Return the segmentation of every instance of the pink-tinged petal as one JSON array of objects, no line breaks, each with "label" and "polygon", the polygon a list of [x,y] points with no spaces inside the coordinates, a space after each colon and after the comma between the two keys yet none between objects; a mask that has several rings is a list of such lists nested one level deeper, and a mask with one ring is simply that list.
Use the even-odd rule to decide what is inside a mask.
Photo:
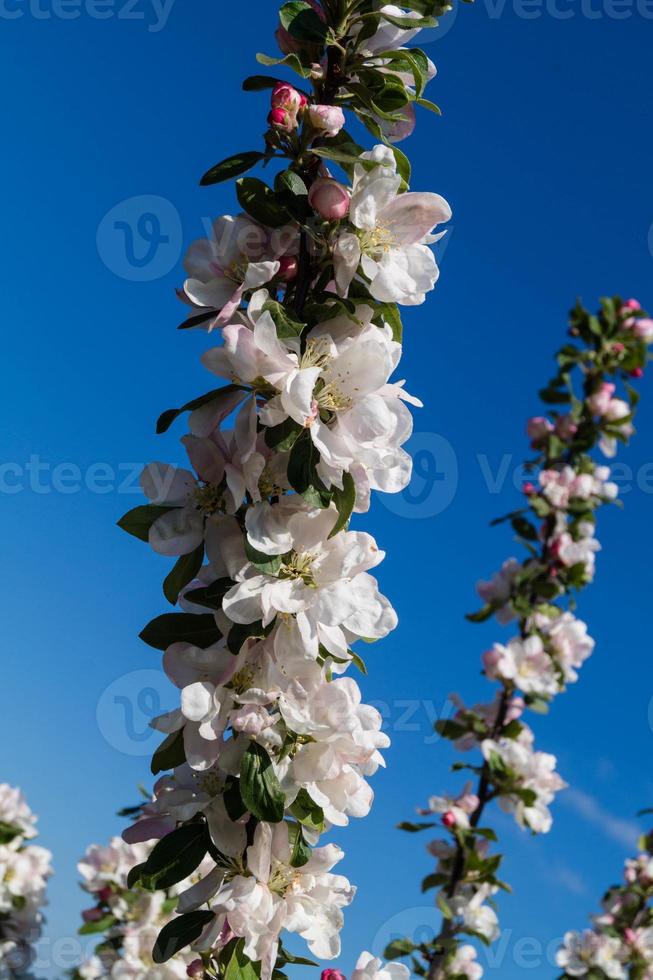
[{"label": "pink-tinged petal", "polygon": [[183,505],[196,488],[196,481],[194,475],[186,469],[180,469],[163,463],[155,462],[146,466],[141,475],[140,482],[144,493],[153,504]]},{"label": "pink-tinged petal", "polygon": [[388,227],[396,241],[404,246],[420,242],[438,224],[450,221],[452,214],[449,204],[439,194],[424,192],[410,192],[398,196],[386,206],[378,218],[381,224]]},{"label": "pink-tinged petal", "polygon": [[179,708],[163,714],[152,719],[149,726],[158,731],[168,734],[178,731],[184,726],[184,718]]},{"label": "pink-tinged petal", "polygon": [[204,520],[202,515],[193,508],[187,506],[169,511],[154,522],[150,528],[148,539],[151,546],[157,553],[170,557],[179,556],[189,554],[197,549],[204,539]]},{"label": "pink-tinged petal", "polygon": [[191,413],[189,417],[189,428],[192,434],[198,436],[210,436],[248,395],[249,391],[236,390],[229,391],[225,389],[220,395]]},{"label": "pink-tinged petal", "polygon": [[126,843],[131,845],[154,840],[160,840],[176,828],[176,821],[169,817],[152,817],[142,819],[137,821],[125,829],[122,834],[122,838]]},{"label": "pink-tinged petal", "polygon": [[225,868],[215,867],[203,878],[180,894],[176,911],[181,914],[196,910],[210,900],[216,893],[222,884],[225,874]]},{"label": "pink-tinged petal", "polygon": [[207,284],[198,279],[190,278],[184,284],[184,293],[195,307],[220,310],[229,301],[234,289],[233,282],[224,278],[211,279]]},{"label": "pink-tinged petal", "polygon": [[186,435],[181,439],[192,465],[202,481],[208,483],[219,484],[224,476],[225,462],[224,454],[213,440],[192,435]]},{"label": "pink-tinged petal", "polygon": [[390,142],[395,143],[401,142],[411,136],[415,129],[416,125],[416,116],[413,104],[409,103],[400,110],[401,119],[397,121],[378,120],[385,136]]},{"label": "pink-tinged petal", "polygon": [[242,285],[235,290],[222,307],[216,318],[211,323],[209,327],[209,332],[217,328],[227,325],[239,308],[245,288]]}]

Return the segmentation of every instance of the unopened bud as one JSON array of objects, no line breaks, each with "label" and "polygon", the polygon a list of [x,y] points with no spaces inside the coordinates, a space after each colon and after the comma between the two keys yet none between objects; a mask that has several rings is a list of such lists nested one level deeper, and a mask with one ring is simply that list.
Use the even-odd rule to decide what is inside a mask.
[{"label": "unopened bud", "polygon": [[198,978],[203,977],[205,971],[203,961],[199,958],[197,958],[188,965],[186,969],[187,976],[190,978]]},{"label": "unopened bud", "polygon": [[350,205],[350,195],[348,189],[333,178],[323,177],[317,179],[311,186],[308,198],[309,204],[319,215],[328,220],[340,220],[348,214]]}]

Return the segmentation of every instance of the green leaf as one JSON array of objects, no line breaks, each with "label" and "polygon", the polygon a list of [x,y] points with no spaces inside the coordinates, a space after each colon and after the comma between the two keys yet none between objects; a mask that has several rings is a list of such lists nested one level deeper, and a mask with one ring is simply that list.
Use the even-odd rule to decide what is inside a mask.
[{"label": "green leaf", "polygon": [[426,829],[430,829],[437,826],[437,824],[433,822],[408,822],[404,821],[397,825],[397,829],[399,829],[411,833],[419,832]]},{"label": "green leaf", "polygon": [[486,621],[494,614],[496,607],[494,603],[490,603],[485,605],[482,609],[477,612],[465,615],[465,618],[470,622],[477,623],[481,623]]},{"label": "green leaf", "polygon": [[207,186],[233,179],[248,171],[265,158],[265,154],[258,151],[249,151],[232,156],[215,165],[204,174],[200,181],[200,186]]},{"label": "green leaf", "polygon": [[244,642],[251,637],[261,638],[267,635],[272,627],[263,628],[261,621],[250,624],[235,624],[230,630],[227,636],[227,648],[236,655],[238,655]]},{"label": "green leaf", "polygon": [[180,591],[195,578],[202,566],[204,555],[204,541],[194,551],[189,554],[180,557],[164,581],[163,586],[164,595],[172,605],[176,605]]},{"label": "green leaf", "polygon": [[290,311],[282,304],[273,300],[269,300],[264,303],[263,308],[263,312],[269,312],[275,324],[276,328],[277,336],[282,339],[293,337],[299,337],[308,324],[295,319],[290,315]]},{"label": "green leaf", "polygon": [[336,506],[338,513],[337,519],[329,535],[330,539],[347,527],[350,518],[354,508],[356,500],[356,489],[354,480],[350,473],[346,472],[343,475],[343,489],[335,488],[333,495],[333,500]]},{"label": "green leaf", "polygon": [[150,527],[157,519],[175,508],[170,506],[149,504],[136,507],[125,514],[117,523],[121,529],[143,541],[148,543]]},{"label": "green leaf", "polygon": [[305,840],[301,824],[295,824],[293,823],[289,825],[289,838],[291,849],[291,855],[290,862],[291,866],[297,868],[302,867],[307,864],[312,855],[311,850]]},{"label": "green leaf", "polygon": [[186,411],[193,411],[211,402],[219,402],[224,400],[237,391],[242,391],[244,399],[247,389],[240,385],[230,384],[209,392],[197,398],[190,401],[180,408],[175,408],[167,410],[159,417],[156,427],[157,434],[162,434],[166,432],[177,418]]},{"label": "green leaf", "polygon": [[289,67],[302,77],[305,78],[309,77],[311,72],[311,67],[305,67],[302,63],[299,57],[295,54],[290,54],[282,58],[272,57],[258,52],[256,59],[259,63],[269,67],[270,66],[285,65]]},{"label": "green leaf", "polygon": [[22,836],[22,832],[21,828],[4,821],[0,821],[0,845],[6,845],[18,837]]},{"label": "green leaf", "polygon": [[154,962],[158,964],[164,963],[177,953],[197,940],[208,923],[214,919],[215,914],[208,910],[199,910],[179,916],[167,924],[161,931],[155,943],[152,955]]},{"label": "green leaf", "polygon": [[307,958],[295,956],[286,949],[280,941],[279,948],[277,965],[284,966],[288,964],[309,966],[313,967],[317,967],[318,963]]},{"label": "green leaf", "polygon": [[441,883],[441,876],[436,873],[432,873],[424,878],[421,884],[421,888],[422,894],[433,888],[438,887]]},{"label": "green leaf", "polygon": [[324,813],[321,807],[314,802],[306,789],[301,789],[298,795],[293,803],[290,807],[290,811],[295,818],[307,829],[321,833],[324,829],[325,823]]},{"label": "green leaf", "polygon": [[[291,448],[287,471],[288,480],[293,490],[302,495],[310,494],[310,502],[317,506],[324,506],[319,496],[324,489],[315,469],[320,458],[319,452],[315,447],[309,431],[305,429],[302,434],[298,437]],[[317,499],[314,498],[317,491]]]},{"label": "green leaf", "polygon": [[274,189],[284,207],[290,215],[300,222],[305,222],[310,210],[308,202],[308,189],[302,178],[294,170],[285,170],[275,176]]},{"label": "green leaf", "polygon": [[343,164],[347,164],[354,165],[359,163],[365,166],[365,161],[360,160],[360,156],[361,148],[354,144],[345,143],[339,146],[316,146],[311,148],[311,152],[319,157]]},{"label": "green leaf", "polygon": [[[393,340],[402,344],[403,336],[403,328],[400,311],[397,304],[384,304],[378,304],[378,314],[382,320],[389,325],[392,331]],[[375,323],[377,319],[375,316]]]},{"label": "green leaf", "polygon": [[96,921],[86,923],[81,926],[78,931],[78,935],[90,935],[105,932],[115,925],[117,921],[116,917],[112,914],[106,914],[100,919]]},{"label": "green leaf", "polygon": [[169,734],[154,753],[151,764],[151,771],[154,776],[161,772],[168,772],[182,765],[186,762],[183,734],[183,728]]},{"label": "green leaf", "polygon": [[251,742],[241,761],[240,777],[240,788],[242,799],[250,813],[259,820],[271,823],[278,823],[283,820],[285,805],[285,798],[269,756],[265,750],[258,743]]},{"label": "green leaf", "polygon": [[304,430],[302,426],[294,420],[289,417],[277,426],[266,428],[264,437],[266,445],[270,448],[282,452],[290,450],[299,436]]},{"label": "green leaf", "polygon": [[282,563],[282,556],[278,555],[270,555],[260,552],[253,548],[247,536],[245,538],[245,552],[248,559],[261,573],[272,575],[276,575],[280,570]]},{"label": "green leaf", "polygon": [[243,210],[258,222],[268,227],[277,228],[288,223],[290,215],[280,203],[277,196],[269,186],[257,178],[240,178],[236,184],[236,189],[238,200]]},{"label": "green leaf", "polygon": [[383,954],[383,958],[390,961],[410,955],[417,947],[408,938],[404,939],[396,939],[386,946]]},{"label": "green leaf", "polygon": [[397,16],[387,13],[383,9],[378,12],[382,18],[397,27],[422,30],[427,28],[436,27],[438,23],[436,19],[432,17],[425,17],[420,20],[407,17]]},{"label": "green leaf", "polygon": [[220,639],[222,634],[216,625],[214,615],[206,614],[171,613],[161,615],[153,620],[143,629],[139,635],[144,642],[155,649],[164,651],[175,642],[186,642],[198,647],[205,649]]},{"label": "green leaf", "polygon": [[223,797],[227,813],[232,822],[236,822],[247,812],[247,808],[241,797],[239,780],[233,776],[229,776],[226,781]]},{"label": "green leaf", "polygon": [[422,98],[416,99],[416,103],[420,106],[432,112],[437,115],[441,115],[442,113],[440,108],[436,104],[429,100]]},{"label": "green leaf", "polygon": [[208,586],[199,588],[189,591],[184,595],[189,602],[222,612],[222,601],[225,595],[234,584],[232,580],[226,577],[222,577]]},{"label": "green leaf", "polygon": [[182,825],[168,834],[157,843],[140,869],[137,881],[149,890],[165,890],[182,881],[196,870],[206,855],[209,843],[208,831],[205,822]]},{"label": "green leaf", "polygon": [[245,79],[242,85],[243,91],[260,91],[268,89],[274,89],[280,80],[271,76],[255,75]]},{"label": "green leaf", "polygon": [[227,948],[226,955],[220,960],[226,964],[223,980],[257,980],[260,976],[260,964],[254,963],[248,959],[244,952],[245,939],[239,939],[234,943],[233,950],[229,953],[229,947]]},{"label": "green leaf", "polygon": [[368,676],[368,671],[364,660],[353,650],[348,650],[351,656],[351,660],[357,668],[364,676]]},{"label": "green leaf", "polygon": [[324,44],[327,36],[327,27],[311,6],[304,0],[291,0],[282,6],[279,15],[281,25],[293,38],[311,43]]}]

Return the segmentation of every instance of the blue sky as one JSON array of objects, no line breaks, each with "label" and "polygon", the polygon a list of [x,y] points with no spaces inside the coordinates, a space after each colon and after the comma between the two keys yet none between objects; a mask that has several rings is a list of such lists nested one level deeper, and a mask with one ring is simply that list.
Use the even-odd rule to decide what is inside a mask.
[{"label": "blue sky", "polygon": [[[68,966],[80,906],[74,863],[86,845],[120,830],[115,809],[136,799],[136,784],[148,780],[147,718],[173,697],[159,673],[157,655],[137,639],[139,628],[166,606],[159,591],[166,563],[114,527],[116,518],[139,501],[134,484],[139,465],[154,459],[181,460],[181,424],[164,438],[153,435],[158,413],[212,386],[197,362],[207,338],[174,331],[181,313],[174,295],[183,244],[201,235],[207,219],[235,208],[230,188],[199,189],[199,174],[229,152],[258,147],[266,96],[240,93],[241,77],[256,72],[255,51],[273,51],[274,1],[228,4],[196,0],[167,7],[123,0],[2,0],[0,9],[0,78],[3,88],[3,253],[0,274],[5,369],[1,477],[4,682],[0,688],[1,779],[22,785],[41,819],[42,840],[55,854],[48,939],[59,963]],[[477,658],[501,628],[466,624],[462,615],[475,606],[474,583],[512,553],[510,536],[487,522],[515,505],[514,471],[525,450],[524,419],[537,410],[536,390],[548,378],[572,300],[620,291],[651,305],[653,214],[650,39],[653,8],[643,0],[481,0],[463,8],[427,49],[439,68],[430,96],[445,110],[441,120],[425,114],[407,149],[414,161],[414,188],[439,191],[455,212],[438,286],[425,307],[407,313],[402,374],[426,405],[415,422],[420,475],[404,498],[377,502],[366,523],[389,554],[379,574],[401,617],[400,629],[387,641],[369,649],[364,694],[383,708],[393,742],[372,815],[337,836],[347,853],[344,869],[361,890],[347,917],[342,965],[350,969],[360,948],[379,949],[387,938],[430,928],[434,919],[418,883],[431,868],[421,840],[392,829],[432,794],[451,786],[449,748],[433,738],[431,723],[455,688],[469,701],[485,695]],[[632,847],[634,812],[653,802],[653,780],[643,762],[651,756],[653,713],[650,673],[650,555],[653,544],[653,390],[646,379],[637,440],[621,458],[625,509],[604,514],[599,575],[580,607],[598,646],[580,681],[536,727],[540,748],[555,752],[573,790],[560,797],[553,833],[533,841],[498,816],[514,896],[501,902],[505,936],[488,973],[510,980],[529,971],[554,977],[545,947],[568,927],[581,926]],[[134,227],[135,266],[110,228],[115,219]],[[167,237],[147,262],[150,240]]]}]

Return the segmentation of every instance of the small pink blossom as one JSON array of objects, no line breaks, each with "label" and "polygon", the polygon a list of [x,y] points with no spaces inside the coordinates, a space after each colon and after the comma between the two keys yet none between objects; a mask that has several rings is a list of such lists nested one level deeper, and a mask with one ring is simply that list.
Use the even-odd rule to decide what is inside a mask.
[{"label": "small pink blossom", "polygon": [[548,419],[544,417],[539,416],[530,418],[527,424],[527,433],[529,438],[534,442],[538,442],[552,432],[554,427]]},{"label": "small pink blossom", "polygon": [[336,106],[324,105],[311,105],[307,111],[310,122],[314,129],[319,130],[325,137],[335,137],[342,129],[345,124],[345,117],[342,109]]},{"label": "small pink blossom", "polygon": [[593,414],[597,416],[604,416],[606,413],[615,390],[615,384],[604,382],[597,392],[596,392],[587,399],[587,404]]},{"label": "small pink blossom", "polygon": [[321,177],[312,184],[308,198],[310,206],[326,220],[340,220],[347,215],[350,205],[350,194],[347,188],[333,178]]}]

